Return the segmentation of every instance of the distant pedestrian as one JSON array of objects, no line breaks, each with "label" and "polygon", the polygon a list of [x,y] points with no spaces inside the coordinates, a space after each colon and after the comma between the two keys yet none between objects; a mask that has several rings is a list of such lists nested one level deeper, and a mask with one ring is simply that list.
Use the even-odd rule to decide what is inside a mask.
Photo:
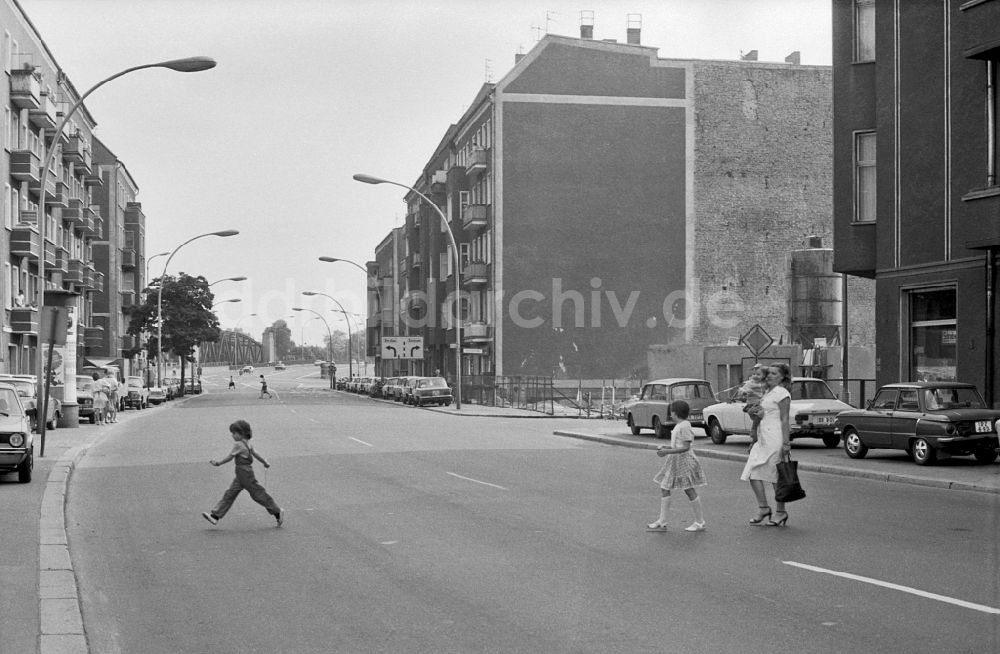
[{"label": "distant pedestrian", "polygon": [[106,415],[105,422],[112,423],[116,423],[117,419],[119,399],[118,390],[118,383],[113,371],[107,369],[105,378],[101,382],[104,387],[108,402],[105,411]]},{"label": "distant pedestrian", "polygon": [[107,409],[108,401],[107,390],[100,378],[97,372],[92,373],[93,384],[92,388],[94,416],[97,424],[102,425],[105,421],[105,414]]},{"label": "distant pedestrian", "polygon": [[266,459],[256,452],[250,442],[253,430],[247,421],[237,420],[229,426],[234,445],[229,455],[223,459],[209,461],[214,466],[220,466],[235,459],[235,478],[218,503],[210,512],[203,512],[202,516],[214,526],[229,511],[240,492],[247,490],[253,500],[264,507],[276,520],[279,527],[284,523],[284,513],[255,477],[252,466],[254,457],[266,468],[271,467]]},{"label": "distant pedestrian", "polygon": [[266,394],[269,400],[272,397],[268,390],[266,381],[264,375],[260,375],[261,390],[260,392],[259,399],[263,399]]},{"label": "distant pedestrian", "polygon": [[670,447],[662,446],[657,450],[657,457],[667,457],[659,472],[653,479],[660,484],[661,493],[660,512],[659,519],[647,525],[650,530],[666,530],[673,489],[682,489],[687,496],[694,514],[694,522],[684,530],[691,532],[704,531],[706,527],[701,500],[695,487],[707,485],[707,481],[699,460],[691,448],[694,436],[691,423],[687,419],[691,412],[688,403],[682,400],[676,400],[670,404],[670,411],[681,420],[672,429]]},{"label": "distant pedestrian", "polygon": [[228,387],[231,390],[235,389],[235,383],[233,378],[231,374],[229,382]]}]

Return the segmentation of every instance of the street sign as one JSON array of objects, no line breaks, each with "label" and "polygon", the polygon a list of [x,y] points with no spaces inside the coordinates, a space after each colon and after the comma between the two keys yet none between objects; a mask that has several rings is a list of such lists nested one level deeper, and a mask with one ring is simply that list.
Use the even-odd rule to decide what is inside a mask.
[{"label": "street sign", "polygon": [[418,337],[386,336],[382,338],[382,359],[423,359],[423,337]]},{"label": "street sign", "polygon": [[740,338],[740,343],[749,349],[752,354],[756,358],[775,342],[760,325],[756,324]]}]

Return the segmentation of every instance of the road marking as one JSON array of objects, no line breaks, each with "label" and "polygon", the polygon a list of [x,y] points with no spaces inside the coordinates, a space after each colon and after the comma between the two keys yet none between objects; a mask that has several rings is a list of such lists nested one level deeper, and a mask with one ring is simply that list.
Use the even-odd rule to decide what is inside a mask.
[{"label": "road marking", "polygon": [[471,478],[450,472],[445,473],[457,478],[476,483],[484,485],[503,490],[510,490],[505,487]]},{"label": "road marking", "polygon": [[955,605],[991,614],[1000,614],[1000,608],[991,607],[929,592],[909,587],[849,573],[837,571],[791,561],[783,561],[785,564],[816,572],[822,573],[871,584]]},{"label": "road marking", "polygon": [[371,444],[352,437],[348,437],[349,439],[366,446],[371,447],[375,447]]}]

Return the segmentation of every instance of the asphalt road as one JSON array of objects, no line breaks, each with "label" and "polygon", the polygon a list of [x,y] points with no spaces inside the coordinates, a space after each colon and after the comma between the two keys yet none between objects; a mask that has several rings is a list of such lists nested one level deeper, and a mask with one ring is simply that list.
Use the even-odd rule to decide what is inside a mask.
[{"label": "asphalt road", "polygon": [[[802,476],[810,498],[792,505],[787,529],[748,527],[756,505],[734,462],[703,458],[711,484],[702,491],[709,531],[694,535],[682,531],[692,518],[683,495],[675,500],[672,531],[649,534],[643,526],[657,516],[659,492],[651,480],[661,461],[651,452],[553,436],[554,421],[444,415],[320,389],[306,367],[267,375],[275,399],[259,400],[255,378],[239,378],[236,392],[208,383],[204,395],[165,405],[109,429],[72,473],[66,521],[92,653],[276,652],[768,652],[992,652],[1000,650],[997,496],[816,474]],[[254,425],[254,444],[274,465],[256,472],[289,516],[282,529],[244,494],[215,528],[201,518],[229,483],[233,469],[209,466],[232,447],[226,426],[239,417]]]}]

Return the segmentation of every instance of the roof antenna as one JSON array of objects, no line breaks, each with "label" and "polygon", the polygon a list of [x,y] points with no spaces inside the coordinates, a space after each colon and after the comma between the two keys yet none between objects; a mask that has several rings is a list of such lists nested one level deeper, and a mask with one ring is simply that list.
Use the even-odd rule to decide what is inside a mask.
[{"label": "roof antenna", "polygon": [[558,12],[552,11],[546,11],[546,20],[545,33],[550,34],[549,25],[550,22],[559,22],[552,16],[558,15]]},{"label": "roof antenna", "polygon": [[484,71],[485,75],[485,83],[489,84],[493,82],[493,78],[491,65],[491,61],[488,57],[485,60],[485,67]]}]

